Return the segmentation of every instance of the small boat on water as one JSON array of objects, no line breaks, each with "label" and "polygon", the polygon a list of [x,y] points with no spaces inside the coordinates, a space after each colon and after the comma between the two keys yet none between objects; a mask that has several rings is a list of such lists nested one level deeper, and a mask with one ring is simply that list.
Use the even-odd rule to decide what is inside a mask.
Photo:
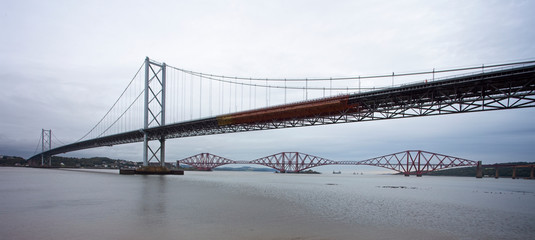
[{"label": "small boat on water", "polygon": [[334,171],[333,170],[333,174],[341,174],[341,171],[336,171],[338,172]]}]

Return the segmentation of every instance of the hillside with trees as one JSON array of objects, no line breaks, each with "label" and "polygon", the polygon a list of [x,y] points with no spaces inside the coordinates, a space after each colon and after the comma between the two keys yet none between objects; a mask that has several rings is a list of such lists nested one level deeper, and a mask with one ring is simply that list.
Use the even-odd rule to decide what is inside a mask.
[{"label": "hillside with trees", "polygon": [[[476,177],[476,167],[463,167],[461,168],[454,168],[431,172],[422,175],[439,176],[461,176]],[[527,167],[520,167],[516,169],[516,176],[519,178],[526,178],[530,176],[531,168]],[[513,167],[499,167],[499,177],[512,177],[513,171]],[[494,167],[487,167],[483,169],[483,175],[486,177],[495,177],[496,171]],[[505,163],[503,164],[516,165],[530,165],[535,164],[535,162],[515,162],[513,163]]]},{"label": "hillside with trees", "polygon": [[26,160],[20,157],[14,156],[1,156],[0,159],[0,166],[23,166],[26,164]]}]

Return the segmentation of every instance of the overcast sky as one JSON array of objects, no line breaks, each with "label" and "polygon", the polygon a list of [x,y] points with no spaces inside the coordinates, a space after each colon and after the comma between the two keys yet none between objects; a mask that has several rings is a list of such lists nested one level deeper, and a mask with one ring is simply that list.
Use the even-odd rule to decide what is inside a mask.
[{"label": "overcast sky", "polygon": [[[535,59],[535,1],[225,1],[48,1],[2,0],[0,4],[0,87],[2,95],[0,99],[0,155],[16,155],[29,158],[35,151],[42,129],[51,129],[58,140],[69,144],[84,135],[108,109],[135,73],[146,56],[181,68],[217,74],[263,77],[351,76],[427,70]],[[514,110],[368,122],[174,139],[168,141],[167,161],[172,161],[203,152],[209,152],[237,160],[250,160],[283,151],[299,151],[337,160],[360,160],[409,149],[421,149],[489,163],[512,161],[535,161],[535,109]],[[141,143],[73,152],[66,155],[80,157],[102,156],[141,161]]]}]

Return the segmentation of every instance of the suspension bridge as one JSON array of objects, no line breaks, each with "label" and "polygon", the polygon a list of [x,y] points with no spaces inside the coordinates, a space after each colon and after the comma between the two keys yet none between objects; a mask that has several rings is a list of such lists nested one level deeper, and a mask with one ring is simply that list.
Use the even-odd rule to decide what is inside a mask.
[{"label": "suspension bridge", "polygon": [[[147,57],[127,86],[100,121],[76,142],[51,148],[51,130],[43,130],[41,138],[42,151],[29,159],[41,159],[41,165],[50,165],[50,156],[85,149],[139,142],[143,142],[143,165],[165,165],[165,143],[166,139],[264,130],[417,117],[535,107],[535,61],[529,61],[420,72],[365,76],[314,78],[250,78],[209,74],[182,69],[152,60]],[[384,157],[357,163],[388,168],[400,172],[423,172],[458,166],[473,166],[474,162],[452,160],[448,163],[424,161],[424,168],[408,168],[420,163],[422,151],[418,151],[417,158],[413,158],[410,150],[404,153],[408,162],[403,165],[396,154],[391,155],[398,160],[398,164],[392,164],[392,158]],[[316,165],[343,163],[314,157],[314,161],[291,168],[275,166],[273,161],[256,159],[254,163],[269,166],[284,171],[301,171]],[[433,161],[446,155],[432,154]]]}]

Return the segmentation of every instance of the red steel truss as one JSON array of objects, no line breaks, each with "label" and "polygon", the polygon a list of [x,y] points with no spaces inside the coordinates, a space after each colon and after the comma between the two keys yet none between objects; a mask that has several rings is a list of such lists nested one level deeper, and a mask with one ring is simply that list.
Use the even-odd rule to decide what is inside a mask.
[{"label": "red steel truss", "polygon": [[199,170],[203,170],[207,171],[211,170],[216,167],[227,164],[233,164],[237,163],[236,161],[208,153],[201,153],[196,155],[195,155],[184,159],[177,162],[195,167]]},{"label": "red steel truss", "polygon": [[406,176],[413,174],[420,176],[425,173],[447,168],[470,166],[477,166],[478,162],[474,161],[445,155],[419,150],[407,150],[407,151],[386,155],[357,162],[353,165],[365,165],[382,167],[402,173]]},{"label": "red steel truss", "polygon": [[337,164],[337,162],[332,160],[327,159],[311,155],[301,153],[297,152],[283,152],[276,154],[254,160],[248,162],[252,164],[257,164],[273,168],[282,173],[296,172],[300,172],[307,169],[319,166],[326,165],[330,165]]},{"label": "red steel truss", "polygon": [[407,176],[414,175],[420,176],[425,173],[447,168],[473,166],[477,166],[479,162],[420,150],[408,150],[401,152],[382,156],[361,161],[335,161],[307,154],[296,152],[283,152],[260,158],[250,161],[235,161],[215,155],[207,153],[202,153],[177,161],[177,163],[193,166],[200,170],[210,170],[216,167],[227,164],[256,164],[266,166],[274,169],[282,173],[300,172],[304,170],[319,166],[328,165],[362,165],[382,167],[402,173]]}]

